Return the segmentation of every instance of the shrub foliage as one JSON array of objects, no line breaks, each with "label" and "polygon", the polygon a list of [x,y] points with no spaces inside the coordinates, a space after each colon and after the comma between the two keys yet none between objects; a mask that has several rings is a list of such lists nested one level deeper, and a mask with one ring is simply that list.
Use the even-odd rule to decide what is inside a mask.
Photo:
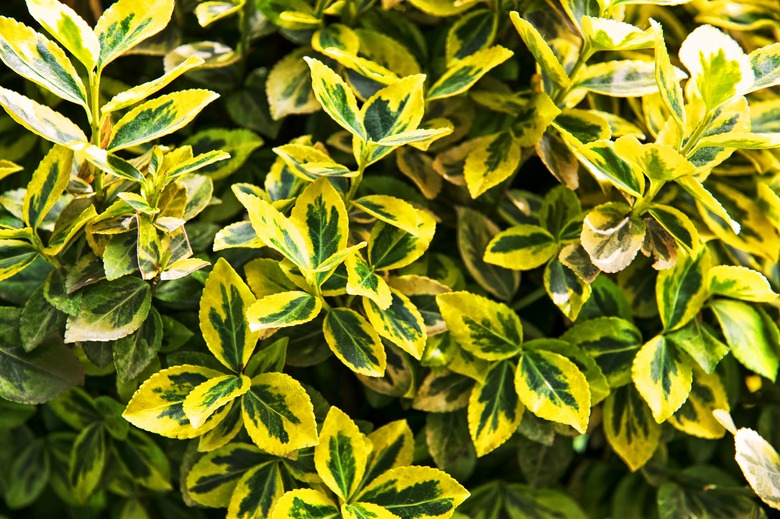
[{"label": "shrub foliage", "polygon": [[772,1],[644,0],[326,0],[110,1],[13,0],[0,7],[0,78],[0,314],[0,515],[86,517],[381,518],[763,517],[780,502],[780,415],[778,301],[780,237],[780,20]]}]

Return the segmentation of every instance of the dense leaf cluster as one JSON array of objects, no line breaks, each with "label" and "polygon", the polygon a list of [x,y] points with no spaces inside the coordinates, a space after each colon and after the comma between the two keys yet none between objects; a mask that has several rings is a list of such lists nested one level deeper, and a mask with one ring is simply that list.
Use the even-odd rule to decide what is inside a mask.
[{"label": "dense leaf cluster", "polygon": [[0,516],[98,518],[404,518],[765,517],[780,506],[780,328],[780,21],[774,0],[88,0],[11,0],[0,8],[0,218]]}]

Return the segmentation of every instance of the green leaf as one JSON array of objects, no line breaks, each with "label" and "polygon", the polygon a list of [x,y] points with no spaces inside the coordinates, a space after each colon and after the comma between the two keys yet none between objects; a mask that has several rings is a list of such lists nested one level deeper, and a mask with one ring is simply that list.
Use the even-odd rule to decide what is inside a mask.
[{"label": "green leaf", "polygon": [[0,239],[0,280],[4,280],[23,270],[33,262],[37,258],[38,253],[31,245],[24,241],[18,240],[10,240]]},{"label": "green leaf", "polygon": [[369,321],[377,334],[391,342],[411,355],[419,361],[422,356],[426,342],[426,327],[422,316],[417,308],[405,295],[394,289],[390,289],[391,295],[391,304],[385,309],[380,308],[374,301],[368,298],[363,298],[363,307]]},{"label": "green leaf", "polygon": [[311,71],[313,93],[325,112],[337,123],[352,134],[365,141],[368,137],[357,107],[357,102],[353,92],[347,84],[331,69],[320,61],[309,57],[303,57]]},{"label": "green leaf", "polygon": [[469,428],[465,411],[444,413],[427,413],[425,430],[427,447],[437,467],[458,479],[464,480],[474,471],[477,461],[475,449],[469,435]]},{"label": "green leaf", "polygon": [[582,519],[586,517],[577,504],[568,494],[550,489],[535,489],[519,484],[508,484],[507,489],[507,494],[505,498],[505,508],[510,518],[529,519],[536,517],[559,517],[563,519]]},{"label": "green leaf", "polygon": [[563,67],[553,51],[542,36],[535,27],[521,17],[516,11],[511,11],[510,17],[516,29],[520,35],[528,49],[534,57],[538,65],[546,76],[553,82],[561,87],[565,87],[569,86],[571,82]]},{"label": "green leaf", "polygon": [[62,331],[66,316],[48,302],[44,296],[44,290],[42,285],[32,293],[23,307],[19,323],[19,333],[24,350],[29,353],[53,335]]},{"label": "green leaf", "polygon": [[165,28],[170,20],[174,9],[174,0],[154,0],[139,5],[133,0],[119,0],[106,9],[98,20],[94,31],[100,43],[100,53],[97,65],[99,69],[103,69],[107,64]]},{"label": "green leaf", "polygon": [[520,400],[527,409],[541,418],[570,425],[582,434],[587,429],[590,413],[591,396],[586,377],[573,362],[559,354],[538,350],[540,351],[524,351],[515,375],[515,386]]},{"label": "green leaf", "polygon": [[666,334],[667,339],[691,356],[706,373],[712,373],[720,361],[729,351],[729,347],[721,342],[713,330],[708,324],[693,318],[688,324],[671,333]]},{"label": "green leaf", "polygon": [[50,458],[43,439],[34,439],[20,452],[14,456],[4,497],[9,508],[14,509],[23,508],[35,502],[46,487],[50,476]]},{"label": "green leaf", "polygon": [[519,166],[522,152],[520,145],[510,132],[502,132],[475,139],[473,150],[466,159],[463,172],[467,187],[472,198],[476,199],[491,188],[499,184],[511,176]]},{"label": "green leaf", "polygon": [[198,385],[188,394],[183,403],[182,408],[194,429],[200,428],[209,417],[213,415],[216,411],[248,391],[250,387],[250,379],[244,375],[222,375],[208,380]]},{"label": "green leaf", "polygon": [[16,73],[42,86],[60,98],[87,107],[87,99],[85,87],[76,70],[62,49],[39,33],[11,18],[0,17],[0,59]]},{"label": "green leaf", "polygon": [[372,449],[372,445],[368,438],[361,433],[358,428],[348,415],[333,405],[328,413],[319,436],[319,444],[315,447],[314,460],[317,471],[327,487],[343,500],[348,501],[358,489],[366,470],[369,456]]},{"label": "green leaf", "polygon": [[648,404],[657,423],[661,423],[667,420],[673,413],[679,409],[689,396],[692,382],[692,368],[688,358],[663,336],[659,335],[647,342],[637,353],[632,366],[632,379],[639,393]]},{"label": "green leaf", "polygon": [[428,101],[450,97],[464,92],[470,88],[489,71],[509,59],[515,53],[499,45],[496,45],[476,52],[465,58],[453,62],[439,79],[429,88],[426,99]]},{"label": "green leaf", "polygon": [[107,459],[105,434],[101,423],[93,423],[79,433],[72,448],[69,466],[69,477],[76,499],[80,502],[86,502],[95,490],[100,481]]},{"label": "green leaf", "polygon": [[511,300],[519,286],[521,276],[518,272],[489,264],[483,259],[489,243],[493,237],[499,233],[499,227],[481,213],[464,207],[457,207],[458,223],[458,245],[461,257],[469,272],[481,287],[499,299],[506,301]]},{"label": "green leaf", "polygon": [[775,381],[780,363],[777,350],[778,338],[777,326],[765,315],[746,303],[728,300],[716,300],[709,304],[719,323],[727,343],[736,359],[747,368],[771,380]]},{"label": "green leaf", "polygon": [[778,488],[778,479],[780,475],[780,455],[768,442],[752,429],[740,428],[735,436],[736,460],[749,484],[760,498],[773,509],[780,509],[780,488]]},{"label": "green leaf", "polygon": [[57,144],[64,145],[75,142],[84,142],[89,141],[80,128],[68,118],[48,107],[10,90],[0,87],[0,104],[12,119],[32,132],[44,138]]},{"label": "green leaf", "polygon": [[311,401],[301,384],[288,375],[280,373],[263,373],[253,378],[250,390],[244,395],[242,413],[245,425],[252,441],[262,449],[272,454],[282,455],[317,443],[316,425]]},{"label": "green leaf", "polygon": [[200,302],[199,320],[204,339],[209,349],[222,364],[236,373],[240,373],[251,357],[258,339],[258,334],[249,328],[244,315],[255,302],[255,298],[249,288],[226,260],[220,258],[215,265],[206,282]]},{"label": "green leaf", "polygon": [[693,379],[690,393],[686,401],[675,414],[669,418],[669,422],[677,429],[689,435],[709,439],[717,439],[723,437],[725,429],[713,415],[713,411],[720,409],[727,412],[730,408],[726,391],[719,375],[715,373],[708,374],[698,367],[693,366]]},{"label": "green leaf", "polygon": [[590,211],[584,220],[581,238],[582,245],[588,253],[594,265],[603,271],[609,273],[614,273],[623,270],[633,261],[643,242],[646,232],[644,221],[632,215],[629,207],[619,202],[610,202],[598,206]]},{"label": "green leaf", "polygon": [[508,306],[468,292],[448,292],[435,297],[450,334],[463,348],[480,358],[488,360],[500,360],[510,358],[518,354],[521,349],[523,330],[520,320],[516,313]]},{"label": "green leaf", "polygon": [[251,519],[263,517],[270,517],[271,508],[275,501],[284,494],[284,488],[281,470],[278,463],[271,462],[260,465],[249,470],[239,480],[232,493],[228,507],[227,519]]},{"label": "green leaf", "polygon": [[656,283],[656,295],[659,312],[665,330],[671,331],[685,324],[697,315],[709,295],[706,281],[711,262],[710,254],[704,249],[695,257],[686,256],[680,257],[674,266],[659,273]]},{"label": "green leaf", "polygon": [[607,440],[612,448],[628,466],[631,471],[636,471],[648,462],[660,444],[661,428],[653,419],[650,409],[631,384],[620,388],[609,396],[604,405],[604,429]]},{"label": "green leaf", "polygon": [[[433,413],[441,413],[455,411],[468,405],[469,397],[474,384],[474,380],[445,369],[439,372],[431,372],[423,381],[412,403],[412,408]],[[487,377],[483,376],[482,381]]]},{"label": "green leaf", "polygon": [[421,518],[443,518],[450,517],[452,513],[469,495],[468,491],[448,475],[440,470],[427,467],[410,466],[394,468],[378,477],[355,497],[356,502],[372,503],[380,506],[399,517],[406,519]]},{"label": "green leaf", "polygon": [[769,282],[763,274],[746,267],[726,265],[718,265],[711,268],[707,273],[709,289],[710,293],[750,302],[771,302],[779,296],[773,290]]},{"label": "green leaf", "polygon": [[524,224],[519,224],[499,233],[488,243],[485,253],[484,260],[488,263],[515,270],[531,270],[544,264],[552,258],[558,250],[558,246],[553,236],[545,229],[536,225]]},{"label": "green leaf", "polygon": [[508,440],[518,427],[524,409],[514,388],[513,379],[515,367],[511,362],[505,360],[498,363],[490,370],[484,384],[476,384],[469,399],[468,414],[469,433],[474,443],[477,456],[483,456],[494,450]]},{"label": "green leaf", "polygon": [[149,285],[141,279],[127,276],[113,281],[102,281],[85,289],[79,312],[75,315],[68,318],[65,334],[65,343],[87,341],[109,341],[124,337],[135,331],[142,325],[148,314],[151,304],[151,291]]},{"label": "green leaf", "polygon": [[168,368],[158,372],[143,383],[135,393],[126,408],[122,416],[132,424],[141,429],[170,438],[188,439],[197,437],[216,427],[229,411],[229,407],[223,407],[208,418],[200,428],[196,429],[192,426],[183,409],[185,399],[193,389],[210,379],[223,376],[223,373],[203,367],[188,365],[181,365]]},{"label": "green leaf", "polygon": [[266,296],[293,290],[295,286],[284,274],[277,261],[267,258],[258,258],[251,261],[244,266],[245,276],[248,284],[256,297],[261,298]]},{"label": "green leaf", "polygon": [[[250,130],[240,128],[236,129],[209,128],[198,132],[185,140],[183,145],[191,145],[195,154],[213,153],[216,149],[229,154],[229,158],[213,164],[201,167],[199,173],[206,176],[215,181],[225,178],[231,175],[244,165],[256,149],[262,146],[264,142],[262,138]],[[172,171],[167,175],[179,174]],[[181,163],[179,167],[185,166]]]},{"label": "green leaf", "polygon": [[92,29],[73,9],[58,0],[27,0],[26,4],[31,16],[46,29],[46,31],[69,51],[86,67],[88,71],[92,71],[97,63],[100,51],[100,45],[97,38]]},{"label": "green leaf", "polygon": [[291,517],[301,519],[337,519],[342,517],[338,507],[326,495],[319,491],[310,489],[298,489],[285,493],[274,505],[270,517],[272,519],[285,519]]},{"label": "green leaf", "polygon": [[112,346],[118,381],[123,382],[129,382],[137,377],[157,358],[157,354],[162,345],[163,333],[163,325],[162,320],[156,309],[152,308],[148,317],[138,330],[131,334],[116,341]]},{"label": "green leaf", "polygon": [[196,503],[204,506],[215,507],[226,507],[231,500],[231,496],[243,477],[258,466],[264,466],[270,459],[256,447],[245,443],[232,443],[207,454],[199,459],[191,468],[186,475],[186,488],[188,496]]},{"label": "green leaf", "polygon": [[686,87],[686,91],[697,92],[708,109],[715,108],[727,101],[747,92],[753,84],[754,78],[749,58],[737,42],[713,26],[705,25],[697,28],[689,34],[681,46],[679,54],[680,60],[690,73],[691,77]]},{"label": "green leaf", "polygon": [[267,329],[273,329],[298,325],[312,320],[319,314],[322,307],[321,300],[305,292],[299,291],[291,291],[266,296],[261,298],[251,305],[247,311],[246,317],[251,331],[256,332]]},{"label": "green leaf", "polygon": [[113,152],[150,141],[177,131],[192,121],[203,108],[217,98],[218,94],[208,90],[192,89],[167,94],[146,102],[129,111],[114,125],[106,148],[109,152]]},{"label": "green leaf", "polygon": [[384,348],[376,332],[362,316],[352,310],[345,308],[336,308],[328,312],[323,323],[323,330],[326,342],[337,357],[354,372],[368,376],[380,377],[384,374],[386,366],[386,357]]}]

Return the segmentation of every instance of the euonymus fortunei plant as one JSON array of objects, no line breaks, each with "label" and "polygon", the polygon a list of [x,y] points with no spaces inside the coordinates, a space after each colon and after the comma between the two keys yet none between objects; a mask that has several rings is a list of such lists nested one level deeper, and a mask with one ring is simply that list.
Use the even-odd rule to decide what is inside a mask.
[{"label": "euonymus fortunei plant", "polygon": [[780,507],[780,299],[780,22],[774,2],[761,0],[338,0],[9,0],[0,14],[0,222],[0,517],[170,517],[408,519],[414,518],[765,517]]}]

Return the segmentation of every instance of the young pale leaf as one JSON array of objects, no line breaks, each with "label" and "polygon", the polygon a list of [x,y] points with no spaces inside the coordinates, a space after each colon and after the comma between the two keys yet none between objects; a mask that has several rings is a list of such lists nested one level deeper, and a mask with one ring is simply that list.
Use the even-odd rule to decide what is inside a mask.
[{"label": "young pale leaf", "polygon": [[188,439],[197,437],[216,427],[227,414],[229,407],[223,407],[210,416],[200,428],[196,429],[192,426],[183,409],[185,399],[196,387],[210,379],[223,376],[223,373],[203,367],[188,365],[182,365],[165,369],[155,374],[140,386],[128,404],[122,416],[129,422],[138,428],[170,438]]},{"label": "young pale leaf", "polygon": [[591,396],[586,377],[573,362],[556,353],[539,350],[537,351],[524,351],[515,375],[515,388],[521,401],[527,409],[541,418],[570,425],[582,434],[586,431],[590,414]]},{"label": "young pale leaf", "polygon": [[660,24],[651,18],[650,20],[651,27],[654,33],[655,65],[655,76],[661,99],[678,124],[681,128],[685,128],[686,114],[684,107],[684,103],[683,92],[676,74],[675,69],[671,63],[663,35],[663,30]]},{"label": "young pale leaf", "polygon": [[248,308],[246,315],[250,331],[257,332],[262,330],[293,326],[309,322],[319,314],[322,307],[321,300],[304,291],[290,291],[265,296],[260,298]]},{"label": "young pale leaf", "polygon": [[201,27],[206,27],[219,20],[235,14],[243,7],[243,3],[232,1],[203,1],[197,5],[194,12]]},{"label": "young pale leaf", "polygon": [[748,55],[754,76],[754,81],[748,92],[771,87],[780,84],[780,63],[778,63],[778,56],[780,56],[780,43],[774,43],[755,50]]},{"label": "young pale leaf", "polygon": [[272,148],[276,154],[285,162],[290,172],[306,182],[311,182],[322,176],[333,177],[355,177],[358,173],[351,171],[346,167],[336,162],[326,153],[318,147],[294,143]]},{"label": "young pale leaf", "polygon": [[509,59],[515,53],[499,45],[497,45],[476,52],[465,58],[452,63],[445,72],[429,89],[426,97],[427,101],[450,97],[464,92],[470,88],[490,70]]},{"label": "young pale leaf", "polygon": [[294,289],[295,285],[285,276],[277,261],[267,258],[258,258],[251,261],[245,265],[244,269],[247,282],[256,297],[261,298],[266,296],[289,291]]},{"label": "young pale leaf", "polygon": [[519,13],[512,11],[510,17],[515,27],[529,50],[534,57],[538,65],[547,77],[556,84],[562,87],[566,87],[570,85],[571,81],[560,62],[545,40],[535,27],[525,20],[520,17]]},{"label": "young pale leaf", "polygon": [[404,295],[398,291],[391,288],[391,303],[386,309],[382,309],[370,298],[363,298],[363,307],[369,321],[379,336],[386,339],[405,351],[419,361],[422,356],[426,342],[426,328],[424,320],[416,306]]},{"label": "young pale leaf", "polygon": [[485,262],[514,270],[530,270],[545,264],[556,254],[558,247],[554,237],[545,229],[536,225],[524,224],[519,224],[499,233],[488,243],[484,257]]},{"label": "young pale leaf", "polygon": [[274,505],[270,515],[270,519],[287,519],[291,517],[303,519],[337,519],[342,517],[337,505],[330,500],[326,495],[319,491],[310,489],[296,489],[286,493],[279,498]]},{"label": "young pale leaf", "polygon": [[647,463],[653,455],[660,443],[661,428],[653,419],[650,409],[633,386],[627,385],[617,390],[608,397],[604,405],[604,429],[607,440],[612,448],[628,466],[631,471],[636,471]]},{"label": "young pale leaf", "polygon": [[107,149],[111,152],[144,143],[174,132],[191,122],[204,107],[219,97],[216,93],[208,90],[196,89],[190,89],[167,94],[146,102],[128,112],[113,126]]},{"label": "young pale leaf", "polygon": [[284,483],[279,463],[268,462],[247,471],[240,479],[232,492],[228,508],[227,519],[251,519],[270,516],[272,506],[284,493]]},{"label": "young pale leaf", "polygon": [[245,313],[254,304],[256,299],[249,288],[225,259],[220,257],[207,279],[200,302],[199,320],[204,339],[209,349],[222,364],[234,372],[240,373],[251,357],[258,339],[258,334],[248,328],[245,318]]},{"label": "young pale leaf", "polygon": [[105,114],[126,108],[140,102],[167,86],[173,81],[185,73],[205,63],[200,57],[194,56],[190,56],[171,70],[167,71],[164,75],[154,80],[141,84],[119,93],[112,98],[105,104],[101,108],[102,113]]},{"label": "young pale leaf", "polygon": [[356,253],[347,257],[345,264],[347,272],[347,282],[346,289],[348,294],[353,295],[359,295],[371,299],[381,310],[385,310],[392,304],[393,298],[389,287],[384,279],[373,272],[360,253]]},{"label": "young pale leaf", "polygon": [[522,418],[523,406],[519,399],[513,383],[515,366],[507,360],[498,363],[492,368],[483,384],[476,384],[469,397],[468,414],[469,432],[475,447],[477,456],[482,456],[494,450],[508,440],[516,430]]},{"label": "young pale leaf", "polygon": [[780,462],[780,455],[768,442],[752,429],[740,428],[735,436],[736,460],[749,484],[760,498],[773,509],[780,509]]},{"label": "young pale leaf", "polygon": [[70,143],[88,141],[87,137],[79,127],[69,119],[48,107],[10,90],[0,87],[0,104],[6,111],[12,119],[32,132],[44,138],[57,144],[66,145]]},{"label": "young pale leaf", "polygon": [[609,19],[589,16],[583,16],[581,20],[582,31],[593,51],[622,51],[644,49],[653,47],[654,35],[650,29],[644,31],[633,25]]},{"label": "young pale leaf", "polygon": [[37,229],[47,215],[59,200],[68,184],[72,167],[73,152],[66,148],[55,145],[46,155],[35,171],[25,193],[23,205],[23,214],[25,223],[33,229]]},{"label": "young pale leaf", "polygon": [[[577,86],[599,94],[615,97],[638,97],[656,93],[658,89],[655,77],[655,67],[653,61],[633,60],[603,62],[588,66],[585,70]],[[686,74],[674,68],[676,80],[684,79]]]},{"label": "young pale leaf", "polygon": [[358,489],[366,470],[372,445],[366,436],[361,433],[351,418],[333,405],[327,415],[320,433],[319,444],[315,447],[314,462],[318,473],[327,487],[343,500],[348,501]]},{"label": "young pale leaf", "polygon": [[85,503],[95,490],[100,481],[106,462],[107,454],[105,434],[101,423],[97,422],[91,424],[81,431],[74,442],[69,462],[69,480],[76,498],[80,502]]},{"label": "young pale leaf", "polygon": [[143,41],[159,32],[167,26],[171,18],[175,4],[174,0],[152,0],[140,4],[134,0],[119,0],[106,9],[98,20],[94,31],[100,44],[100,53],[97,65],[99,69],[103,69],[106,65]]},{"label": "young pale leaf", "polygon": [[619,272],[627,267],[633,260],[642,245],[645,235],[645,225],[642,220],[632,215],[629,207],[619,202],[610,202],[599,206],[589,212],[584,221],[581,237],[582,245],[588,253],[594,265],[603,271],[609,273]]},{"label": "young pale leaf", "polygon": [[476,139],[473,150],[466,158],[463,171],[467,187],[472,198],[476,199],[491,188],[499,184],[511,176],[519,166],[522,152],[521,147],[510,132],[502,132]]},{"label": "young pale leaf", "polygon": [[352,134],[365,141],[368,137],[360,115],[358,111],[356,98],[350,87],[330,68],[318,60],[308,57],[303,57],[311,70],[312,86],[315,96],[326,113],[337,123]]},{"label": "young pale leaf", "polygon": [[11,18],[0,17],[0,59],[16,73],[42,86],[63,99],[87,107],[87,99],[84,85],[72,64],[62,49],[39,33]]},{"label": "young pale leaf", "polygon": [[692,367],[688,358],[663,336],[659,335],[647,342],[637,353],[632,366],[632,378],[637,389],[652,411],[653,417],[658,424],[662,423],[678,410],[687,399],[691,390],[692,378]]},{"label": "young pale leaf", "polygon": [[151,291],[149,285],[141,279],[127,276],[113,281],[103,281],[87,288],[84,292],[81,306],[77,315],[68,318],[65,334],[65,343],[88,341],[111,341],[124,337],[137,330],[147,317],[151,304]]},{"label": "young pale leaf", "polygon": [[500,360],[513,357],[520,352],[522,341],[522,327],[519,317],[511,308],[501,303],[494,302],[487,298],[466,292],[449,292],[436,296],[436,300],[449,332],[463,348],[480,358],[488,360]]},{"label": "young pale leaf", "polygon": [[383,376],[386,368],[386,355],[382,344],[375,330],[365,319],[355,311],[345,308],[337,308],[328,312],[323,324],[324,335],[329,347],[338,358],[353,371],[359,374],[376,377]]},{"label": "young pale leaf", "polygon": [[750,302],[772,302],[777,298],[778,294],[774,292],[769,282],[763,274],[746,267],[726,265],[719,265],[711,268],[707,273],[709,289],[710,293]]},{"label": "young pale leaf", "polygon": [[291,213],[290,222],[298,229],[306,244],[306,249],[309,253],[307,264],[314,270],[319,270],[329,258],[346,248],[349,231],[348,226],[348,216],[343,200],[327,178],[321,178],[308,185],[297,199]]},{"label": "young pale leaf", "polygon": [[57,0],[27,0],[26,3],[31,16],[39,23],[61,44],[69,51],[90,71],[94,69],[98,61],[100,50],[100,45],[97,38],[92,29],[74,10],[64,3]]},{"label": "young pale leaf", "polygon": [[711,303],[711,307],[721,327],[723,335],[735,358],[747,368],[771,380],[775,381],[780,363],[777,352],[778,334],[776,325],[765,315],[746,303],[728,300],[716,300]]},{"label": "young pale leaf", "polygon": [[736,41],[713,26],[703,25],[692,31],[681,45],[679,54],[680,60],[690,73],[691,77],[687,90],[695,88],[708,109],[714,109],[729,100],[745,94],[753,84],[754,77],[749,58]]},{"label": "young pale leaf", "polygon": [[302,385],[287,374],[271,372],[258,375],[252,379],[250,389],[242,398],[242,413],[244,424],[251,439],[260,448],[274,455],[281,456],[293,451],[317,444],[317,431],[312,402]]},{"label": "young pale leaf", "polygon": [[706,281],[712,258],[704,248],[701,253],[694,257],[687,256],[679,257],[676,263],[672,268],[661,271],[656,279],[656,297],[660,316],[665,330],[670,331],[678,328],[684,325],[698,313],[709,295]]},{"label": "young pale leaf", "polygon": [[219,409],[248,391],[251,383],[249,378],[244,375],[225,375],[212,378],[198,385],[188,394],[183,403],[182,408],[194,429],[198,429]]},{"label": "young pale leaf", "polygon": [[695,166],[672,147],[657,143],[640,144],[636,137],[630,135],[621,137],[614,142],[614,150],[619,157],[629,162],[635,171],[641,171],[652,181],[666,181],[696,174]]},{"label": "young pale leaf", "polygon": [[729,411],[729,406],[727,394],[719,375],[715,373],[708,374],[698,367],[694,365],[691,391],[687,400],[676,413],[669,418],[669,422],[677,429],[693,436],[709,439],[717,439],[723,437],[725,429],[713,415],[713,411],[719,409]]},{"label": "young pale leaf", "polygon": [[430,519],[451,517],[454,510],[469,496],[469,492],[445,472],[428,467],[409,466],[411,467],[398,467],[390,470],[377,478],[355,497],[355,501],[363,503],[372,503],[382,507],[396,516],[413,519]]}]

